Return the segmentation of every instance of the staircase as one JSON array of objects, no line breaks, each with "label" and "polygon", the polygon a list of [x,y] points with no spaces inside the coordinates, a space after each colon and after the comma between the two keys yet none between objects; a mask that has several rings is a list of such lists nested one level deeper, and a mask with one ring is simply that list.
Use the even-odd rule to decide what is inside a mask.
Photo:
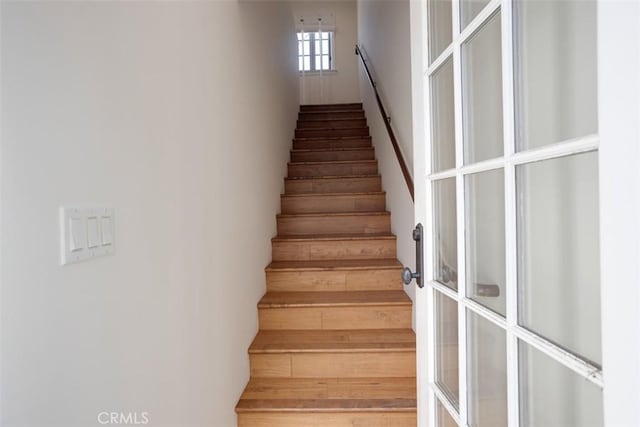
[{"label": "staircase", "polygon": [[281,214],[277,216],[278,235],[272,239],[273,261],[266,269],[267,292],[258,304],[260,329],[249,349],[251,378],[236,407],[239,426],[274,426],[283,427],[328,426],[416,426],[415,336],[411,328],[411,302],[403,290],[400,277],[401,265],[396,258],[396,239],[390,229],[390,213],[385,211],[385,199],[362,104],[301,106],[285,186],[285,193],[281,197]]}]

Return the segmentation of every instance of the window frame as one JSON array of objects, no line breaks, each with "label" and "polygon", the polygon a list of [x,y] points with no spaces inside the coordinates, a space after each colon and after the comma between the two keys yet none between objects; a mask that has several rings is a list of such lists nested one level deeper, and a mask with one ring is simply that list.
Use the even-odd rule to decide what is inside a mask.
[{"label": "window frame", "polygon": [[[335,31],[298,31],[296,40],[298,44],[298,70],[300,74],[328,72],[335,71],[334,50]],[[316,41],[322,43],[323,40],[328,40],[328,53],[326,54],[320,53],[316,55]],[[309,43],[309,54],[305,56],[303,46],[307,40]],[[310,68],[307,70],[304,69],[304,58],[309,56],[309,62]],[[324,69],[323,65],[323,57],[328,57],[329,67]],[[320,68],[316,68],[317,57],[320,57]],[[304,37],[305,33],[309,35],[309,39],[305,40]],[[328,39],[322,37],[326,32]],[[320,39],[315,38],[320,34]]]}]

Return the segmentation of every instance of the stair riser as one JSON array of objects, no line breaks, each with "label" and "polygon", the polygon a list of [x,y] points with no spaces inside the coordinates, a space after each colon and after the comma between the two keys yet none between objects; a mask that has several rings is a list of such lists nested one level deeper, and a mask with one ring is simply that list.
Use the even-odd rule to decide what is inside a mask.
[{"label": "stair riser", "polygon": [[355,118],[357,119],[339,120],[297,120],[297,129],[324,129],[328,128],[335,129],[363,128],[367,126],[366,119],[362,118]]},{"label": "stair riser", "polygon": [[370,329],[411,328],[411,305],[380,305],[378,306],[337,306],[315,307],[267,308],[259,308],[259,325],[261,330],[306,329],[340,330],[349,329]]},{"label": "stair riser", "polygon": [[325,151],[291,151],[291,162],[315,162],[340,161],[374,160],[374,149],[359,149],[357,150],[347,150]]},{"label": "stair riser", "polygon": [[343,259],[354,259],[358,260],[367,259],[385,259],[396,258],[396,239],[368,239],[366,240],[338,240],[296,241],[274,241],[272,245],[273,261],[305,261],[320,260]]},{"label": "stair riser", "polygon": [[272,292],[276,291],[293,292],[307,291],[311,292],[324,291],[378,291],[402,289],[401,268],[395,269],[374,270],[312,271],[266,271],[267,292]]},{"label": "stair riser", "polygon": [[352,139],[338,139],[330,140],[332,139],[322,140],[293,140],[293,149],[320,149],[343,148],[368,148],[372,146],[371,138],[354,138]]},{"label": "stair riser", "polygon": [[303,112],[299,113],[298,120],[315,120],[319,119],[323,120],[338,119],[363,118],[365,117],[364,111],[360,110],[361,111],[356,110],[352,111],[346,111],[324,112]]},{"label": "stair riser", "polygon": [[363,107],[361,103],[349,103],[347,104],[335,104],[313,105],[303,105],[299,108],[301,112],[320,112],[343,111],[362,111]]},{"label": "stair riser", "polygon": [[417,423],[417,416],[415,411],[411,412],[363,412],[359,410],[348,412],[327,412],[323,413],[313,412],[268,412],[242,413],[238,415],[238,427],[322,427],[326,426],[339,427],[415,427]]},{"label": "stair riser", "polygon": [[326,193],[346,193],[381,192],[381,180],[379,176],[374,176],[370,177],[351,178],[333,179],[307,179],[285,180],[285,192],[289,194]]},{"label": "stair riser", "polygon": [[388,234],[391,232],[390,215],[346,215],[338,217],[328,216],[277,217],[277,224],[278,235],[284,236],[289,235],[332,234]]},{"label": "stair riser", "polygon": [[295,129],[295,138],[307,138],[330,137],[340,137],[363,136],[369,136],[369,127],[361,127],[363,128],[340,129],[333,129],[329,128],[319,129]]},{"label": "stair riser", "polygon": [[377,162],[368,162],[364,163],[338,163],[319,165],[297,164],[288,164],[288,177],[306,177],[329,176],[367,175],[377,175],[378,171],[378,167]]},{"label": "stair riser", "polygon": [[371,378],[411,377],[416,375],[416,367],[415,352],[377,352],[355,353],[339,353],[320,352],[316,353],[250,354],[251,376],[265,378],[350,378],[364,377]]},{"label": "stair riser", "polygon": [[385,194],[375,194],[373,195],[354,195],[326,196],[320,195],[312,197],[281,197],[281,213],[319,213],[342,212],[373,212],[385,210]]}]

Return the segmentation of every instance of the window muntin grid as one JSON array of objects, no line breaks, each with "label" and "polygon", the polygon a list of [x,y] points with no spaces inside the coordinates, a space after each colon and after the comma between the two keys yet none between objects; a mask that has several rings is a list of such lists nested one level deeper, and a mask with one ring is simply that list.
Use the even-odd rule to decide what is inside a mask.
[{"label": "window muntin grid", "polygon": [[297,32],[298,48],[298,68],[300,72],[328,71],[333,70],[333,53],[332,55],[334,32],[323,31],[323,32]]}]

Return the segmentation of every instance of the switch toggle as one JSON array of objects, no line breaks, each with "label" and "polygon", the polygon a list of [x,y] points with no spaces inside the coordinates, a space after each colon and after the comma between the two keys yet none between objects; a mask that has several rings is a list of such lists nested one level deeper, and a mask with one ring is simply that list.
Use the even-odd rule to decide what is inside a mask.
[{"label": "switch toggle", "polygon": [[86,243],[86,239],[84,226],[82,218],[77,217],[69,218],[69,250],[72,252],[76,252],[81,250],[85,248]]},{"label": "switch toggle", "polygon": [[113,220],[111,216],[103,216],[101,220],[102,224],[102,246],[113,245]]},{"label": "switch toggle", "polygon": [[87,220],[87,224],[88,246],[90,248],[97,248],[100,244],[98,225],[98,217],[89,217]]}]

